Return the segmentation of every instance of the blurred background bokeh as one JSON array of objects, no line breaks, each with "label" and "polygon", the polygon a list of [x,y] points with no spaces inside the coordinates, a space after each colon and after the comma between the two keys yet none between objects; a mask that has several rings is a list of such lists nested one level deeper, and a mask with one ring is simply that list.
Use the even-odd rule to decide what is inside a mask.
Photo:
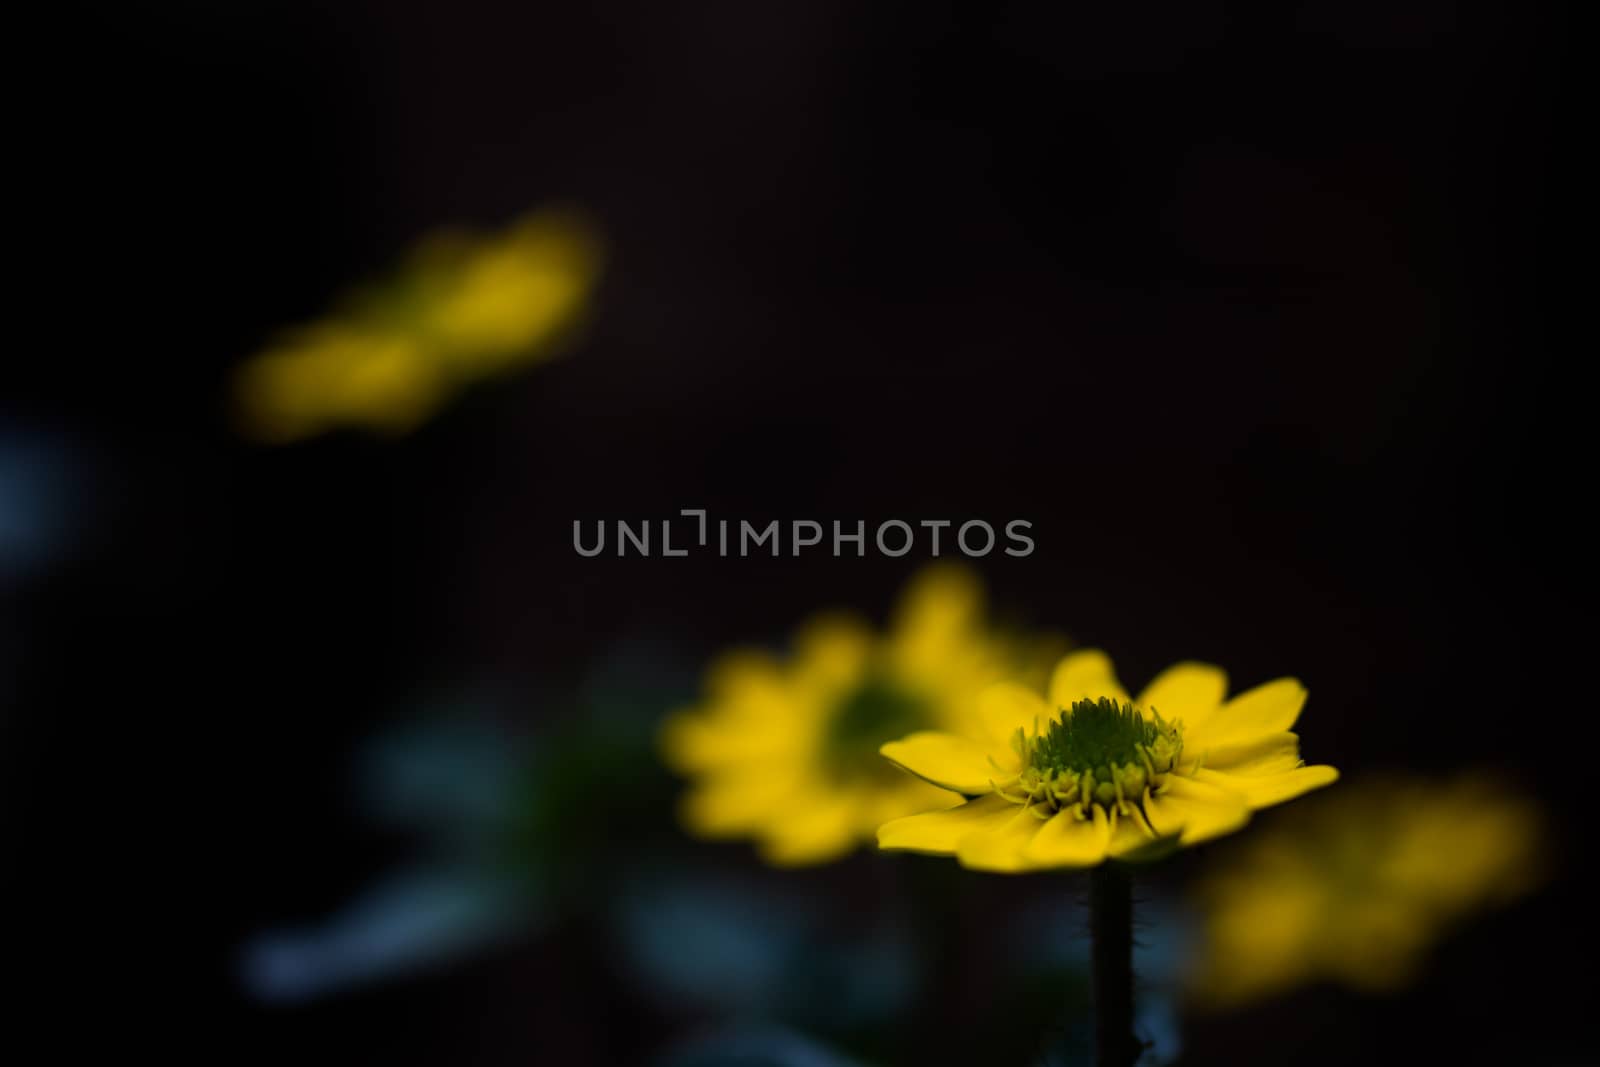
[{"label": "blurred background bokeh", "polygon": [[[861,852],[799,872],[768,868],[750,843],[695,841],[674,817],[681,788],[656,751],[662,717],[700,698],[705,665],[730,646],[784,647],[815,612],[847,608],[881,626],[926,556],[578,557],[572,521],[661,520],[693,507],[733,520],[1029,519],[1036,551],[973,561],[997,624],[1108,649],[1133,688],[1181,658],[1226,664],[1238,689],[1292,673],[1309,687],[1304,749],[1347,775],[1430,792],[1472,775],[1539,813],[1538,877],[1498,878],[1406,955],[1404,981],[1345,982],[1337,965],[1220,1007],[1183,992],[1207,941],[1206,882],[1257,833],[1298,833],[1295,806],[1261,814],[1241,838],[1180,855],[1142,879],[1141,1024],[1156,1063],[1591,1062],[1583,983],[1556,977],[1590,925],[1571,854],[1583,837],[1590,737],[1570,571],[1558,551],[1577,542],[1554,317],[1575,287],[1551,254],[1564,228],[1559,102],[1568,27],[1559,8],[1501,4],[866,5],[717,3],[689,8],[473,3],[167,4],[84,15],[66,79],[86,91],[45,126],[67,208],[32,271],[61,303],[42,347],[17,339],[0,394],[0,713],[16,974],[85,1022],[127,1009],[161,1047],[245,1060],[316,1056],[414,1064],[1082,1062],[1088,1036],[1081,876],[982,877],[932,859]],[[511,235],[525,218],[568,219],[582,279],[552,295],[507,266],[552,312],[505,326],[517,349],[424,346],[451,374],[392,420],[317,416],[315,431],[252,434],[239,397],[251,360],[333,316],[382,332],[446,306],[405,287],[431,234]],[[349,310],[351,294],[376,292],[396,318]]]}]

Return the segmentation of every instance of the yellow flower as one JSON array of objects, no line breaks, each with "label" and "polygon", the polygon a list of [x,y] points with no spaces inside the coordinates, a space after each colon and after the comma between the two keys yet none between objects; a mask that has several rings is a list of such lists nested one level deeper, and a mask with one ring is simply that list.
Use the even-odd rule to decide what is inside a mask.
[{"label": "yellow flower", "polygon": [[446,232],[423,241],[393,279],[355,292],[341,311],[321,321],[291,331],[241,366],[235,384],[242,431],[262,441],[281,443],[302,439],[345,424],[387,433],[405,433],[424,421],[461,388],[522,364],[552,357],[584,314],[602,259],[597,238],[583,222],[569,215],[547,211],[526,216],[500,234],[483,236]]},{"label": "yellow flower", "polygon": [[949,804],[952,794],[898,772],[877,754],[883,742],[920,727],[971,733],[971,711],[981,690],[1004,678],[1026,678],[1030,659],[1041,679],[1048,660],[992,633],[984,625],[981,587],[968,571],[946,564],[925,570],[907,589],[888,633],[880,637],[854,618],[835,616],[816,618],[799,631],[787,661],[756,650],[723,655],[706,673],[704,703],[668,717],[661,735],[666,762],[694,781],[681,803],[681,820],[692,833],[709,838],[756,838],[762,857],[775,865],[805,865],[831,861],[867,840],[884,820]]},{"label": "yellow flower", "polygon": [[1226,700],[1227,676],[1218,667],[1188,662],[1167,669],[1131,702],[1103,652],[1090,650],[1070,654],[1054,669],[1048,703],[1026,688],[1004,683],[983,693],[978,709],[985,733],[977,740],[929,730],[882,746],[882,755],[924,780],[975,797],[955,807],[891,821],[878,831],[880,848],[956,856],[965,867],[1002,872],[1097,865],[1108,859],[1145,860],[1240,829],[1254,811],[1335,782],[1339,773],[1329,766],[1303,766],[1294,727],[1307,693],[1294,679],[1280,679]]},{"label": "yellow flower", "polygon": [[1449,783],[1412,779],[1381,779],[1355,784],[1305,807],[1250,841],[1196,890],[1203,917],[1203,948],[1189,977],[1190,992],[1201,1007],[1234,1007],[1322,977],[1370,992],[1389,992],[1412,982],[1431,944],[1469,914],[1532,889],[1541,877],[1542,820],[1536,807],[1486,776],[1474,774]]}]

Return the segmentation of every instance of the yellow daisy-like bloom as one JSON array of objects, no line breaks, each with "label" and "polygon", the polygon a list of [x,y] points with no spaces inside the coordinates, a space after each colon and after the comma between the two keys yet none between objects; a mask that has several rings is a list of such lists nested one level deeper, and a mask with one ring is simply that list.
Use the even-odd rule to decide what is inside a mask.
[{"label": "yellow daisy-like bloom", "polygon": [[953,794],[899,772],[878,756],[879,745],[914,729],[935,728],[971,736],[977,724],[970,718],[980,692],[998,680],[1029,677],[1029,663],[1041,680],[1049,660],[995,634],[984,625],[981,587],[968,570],[943,564],[924,571],[906,590],[888,633],[880,637],[859,620],[835,615],[814,620],[799,630],[787,661],[757,650],[725,654],[707,671],[704,702],[668,717],[661,736],[664,759],[693,782],[680,807],[681,820],[692,833],[709,838],[754,838],[764,859],[778,866],[827,863],[868,840],[885,820],[949,804]]},{"label": "yellow daisy-like bloom", "polygon": [[1070,654],[1056,667],[1049,685],[1049,704],[1022,686],[1001,685],[984,692],[978,707],[985,735],[978,739],[939,732],[918,732],[883,746],[881,754],[923,780],[974,797],[955,807],[891,821],[878,831],[880,848],[952,855],[968,868],[1004,872],[1095,866],[1108,859],[1143,861],[1238,830],[1254,811],[1337,781],[1338,772],[1330,766],[1303,766],[1293,728],[1308,694],[1295,679],[1280,679],[1226,700],[1227,675],[1214,665],[1182,663],[1160,674],[1134,702],[1119,683],[1106,654],[1091,650]]},{"label": "yellow daisy-like bloom", "polygon": [[1203,918],[1202,950],[1187,982],[1193,999],[1201,1007],[1233,1008],[1323,977],[1368,992],[1392,992],[1413,982],[1432,943],[1473,912],[1507,901],[1531,889],[1542,879],[1542,819],[1538,808],[1486,775],[1470,775],[1449,783],[1412,779],[1382,779],[1353,784],[1308,805],[1245,844],[1196,889]]},{"label": "yellow daisy-like bloom", "polygon": [[422,242],[394,278],[355,293],[340,312],[290,332],[240,367],[235,384],[241,427],[245,434],[270,443],[287,443],[347,424],[394,435],[416,428],[462,387],[521,365],[552,357],[584,313],[601,265],[600,241],[585,223],[564,212],[532,213],[498,234],[439,233]]}]

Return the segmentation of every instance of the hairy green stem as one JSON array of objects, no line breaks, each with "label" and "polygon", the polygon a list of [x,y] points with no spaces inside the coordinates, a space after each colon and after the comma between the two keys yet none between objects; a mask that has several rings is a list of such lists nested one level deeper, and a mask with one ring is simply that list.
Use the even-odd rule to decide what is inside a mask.
[{"label": "hairy green stem", "polygon": [[1094,1019],[1094,1064],[1098,1067],[1133,1067],[1143,1049],[1133,1032],[1132,899],[1130,878],[1126,869],[1110,861],[1090,870],[1090,920],[1092,944],[1092,988]]}]

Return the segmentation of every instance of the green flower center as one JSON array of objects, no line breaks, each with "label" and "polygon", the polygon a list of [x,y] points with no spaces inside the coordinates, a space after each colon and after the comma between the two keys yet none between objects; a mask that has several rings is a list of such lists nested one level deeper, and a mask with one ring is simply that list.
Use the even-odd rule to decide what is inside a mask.
[{"label": "green flower center", "polygon": [[1091,804],[1128,811],[1128,805],[1141,803],[1147,789],[1158,790],[1175,767],[1182,751],[1182,725],[1176,721],[1167,721],[1153,708],[1146,712],[1104,697],[1094,700],[1078,700],[1047,724],[1044,732],[1018,730],[1012,742],[1024,764],[1019,775],[995,786],[999,794],[1018,803],[1044,805],[1051,811],[1073,805],[1086,815]]},{"label": "green flower center", "polygon": [[827,764],[842,778],[876,777],[898,780],[898,771],[878,754],[882,745],[933,725],[931,711],[925,699],[880,676],[871,676],[837,702],[825,739]]}]

